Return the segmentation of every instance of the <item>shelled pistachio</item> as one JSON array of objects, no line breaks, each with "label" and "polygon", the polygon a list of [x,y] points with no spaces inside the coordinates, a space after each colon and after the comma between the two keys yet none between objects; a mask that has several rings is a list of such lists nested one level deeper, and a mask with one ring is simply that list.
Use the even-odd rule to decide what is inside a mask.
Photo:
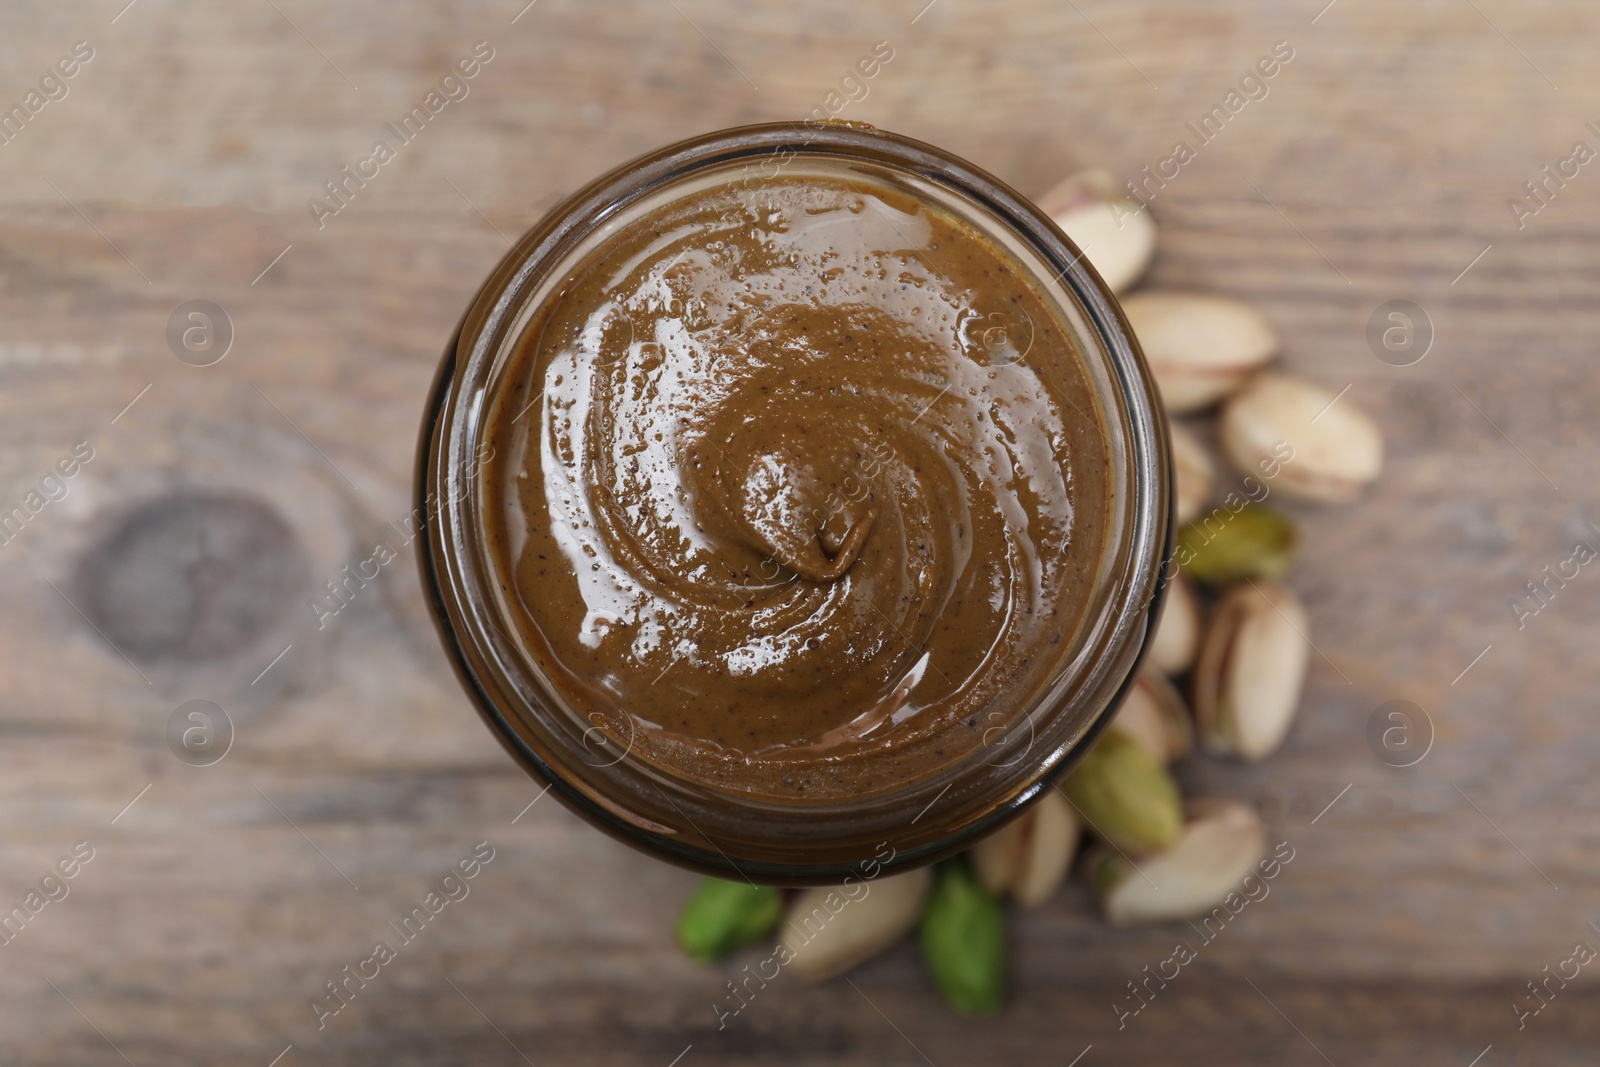
[{"label": "shelled pistachio", "polygon": [[1005,915],[998,901],[983,888],[966,862],[958,859],[940,865],[921,920],[919,937],[924,961],[946,998],[957,1011],[966,1015],[992,1015],[999,1011],[1005,990],[1007,965]]},{"label": "shelled pistachio", "polygon": [[1282,513],[1261,505],[1245,504],[1233,510],[1224,507],[1179,529],[1174,555],[1185,572],[1203,583],[1214,586],[1251,578],[1278,579],[1286,573],[1298,549],[1298,535],[1293,523]]},{"label": "shelled pistachio", "polygon": [[1139,853],[1165,848],[1175,840],[1181,828],[1180,798],[1176,785],[1162,764],[1133,739],[1116,730],[1107,730],[1061,784],[1061,789],[1093,831],[1123,851]]},{"label": "shelled pistachio", "polygon": [[782,913],[781,897],[777,888],[714,878],[705,878],[680,913],[677,929],[679,943],[692,956],[703,961],[711,961],[769,933],[777,924]]}]

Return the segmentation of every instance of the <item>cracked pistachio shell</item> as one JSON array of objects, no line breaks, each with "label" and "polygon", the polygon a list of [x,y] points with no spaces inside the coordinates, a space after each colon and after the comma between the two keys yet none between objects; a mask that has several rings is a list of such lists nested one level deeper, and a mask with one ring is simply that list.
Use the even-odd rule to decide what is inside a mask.
[{"label": "cracked pistachio shell", "polygon": [[1222,446],[1230,462],[1242,472],[1258,477],[1275,468],[1270,484],[1292,496],[1320,502],[1340,503],[1354,500],[1381,471],[1384,453],[1382,435],[1376,424],[1349,397],[1305,379],[1274,373],[1259,375],[1225,404],[1219,427]]},{"label": "cracked pistachio shell", "polygon": [[931,880],[931,871],[925,868],[836,887],[814,887],[799,892],[791,903],[780,931],[780,951],[788,953],[788,968],[803,979],[817,981],[843,973],[889,947],[916,927]]},{"label": "cracked pistachio shell", "polygon": [[1214,403],[1238,388],[1251,373],[1271,359],[1279,349],[1279,339],[1267,318],[1254,308],[1232,299],[1200,293],[1145,291],[1123,298],[1122,306],[1155,378],[1166,410],[1170,413],[1192,412]]},{"label": "cracked pistachio shell", "polygon": [[1276,750],[1286,737],[1296,713],[1310,658],[1309,619],[1298,598],[1284,585],[1265,581],[1230,586],[1216,609],[1203,642],[1193,677],[1194,710],[1201,746],[1213,755],[1230,755],[1256,762]]},{"label": "cracked pistachio shell", "polygon": [[984,888],[996,896],[1011,896],[1024,908],[1035,907],[1051,897],[1066,877],[1081,836],[1080,822],[1069,804],[1055,789],[1047,789],[1027,811],[978,844],[970,853],[973,868]]},{"label": "cracked pistachio shell", "polygon": [[1061,182],[1038,200],[1038,205],[1081,251],[1113,292],[1121,295],[1142,277],[1154,255],[1158,229],[1149,210],[1121,195],[1108,171],[1094,170],[1080,173]]},{"label": "cracked pistachio shell", "polygon": [[1265,829],[1257,813],[1243,803],[1226,800],[1193,801],[1182,834],[1170,849],[1137,860],[1137,868],[1129,860],[1109,852],[1098,857],[1093,873],[1107,921],[1114,926],[1184,919],[1203,915],[1220,906],[1253,870],[1266,853]]}]

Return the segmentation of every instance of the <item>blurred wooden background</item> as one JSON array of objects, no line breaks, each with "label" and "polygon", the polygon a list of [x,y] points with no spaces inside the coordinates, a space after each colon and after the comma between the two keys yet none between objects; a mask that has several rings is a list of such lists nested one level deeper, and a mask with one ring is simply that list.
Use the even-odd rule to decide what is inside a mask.
[{"label": "blurred wooden background", "polygon": [[[1582,973],[1519,1031],[1512,999],[1583,940],[1600,945],[1600,831],[1594,821],[1600,577],[1587,568],[1521,629],[1507,601],[1595,532],[1600,172],[1584,167],[1520,231],[1505,202],[1582,140],[1598,148],[1600,10],[1581,2],[1306,0],[717,3],[712,0],[375,2],[99,0],[11,5],[0,33],[0,104],[18,103],[80,39],[95,55],[0,153],[0,508],[10,508],[82,440],[95,455],[0,551],[0,906],[16,905],[78,840],[95,856],[0,954],[0,1061],[39,1064],[887,1064],[1591,1064],[1600,1036],[1595,974]],[[1287,340],[1287,364],[1349,393],[1385,426],[1391,461],[1377,489],[1353,509],[1302,512],[1308,545],[1293,582],[1310,604],[1318,650],[1302,718],[1285,751],[1256,768],[1192,762],[1188,787],[1254,799],[1298,855],[1272,889],[1120,1033],[1111,1003],[1187,929],[1106,930],[1079,886],[1015,924],[1015,992],[1002,1019],[969,1023],[945,1011],[908,946],[821,988],[781,979],[719,1033],[713,1008],[738,965],[696,967],[672,945],[671,922],[693,879],[607,840],[537,794],[466,706],[424,617],[409,549],[319,632],[304,601],[363,558],[407,512],[414,436],[424,393],[456,316],[507,243],[561,194],[634,154],[701,130],[808,113],[879,40],[895,57],[843,113],[946,146],[1035,194],[1084,164],[1128,178],[1157,161],[1281,39],[1295,58],[1155,200],[1163,247],[1150,284],[1227,292],[1263,306]],[[471,889],[319,1032],[309,1003],[480,840],[498,850]],[[319,231],[305,205],[482,39],[495,56],[424,131]],[[1409,771],[1384,766],[1363,739],[1368,715],[1391,698],[1416,702],[1437,728],[1433,751]],[[236,336],[219,364],[194,368],[169,352],[165,329],[176,306],[200,298],[226,309]],[[1367,349],[1368,316],[1394,298],[1421,304],[1437,334],[1425,360],[1396,369]],[[165,740],[174,708],[211,700],[233,721],[232,749],[214,766],[186,766]],[[208,538],[179,603],[134,580],[185,522]],[[130,661],[106,640],[140,634],[156,634]]]}]

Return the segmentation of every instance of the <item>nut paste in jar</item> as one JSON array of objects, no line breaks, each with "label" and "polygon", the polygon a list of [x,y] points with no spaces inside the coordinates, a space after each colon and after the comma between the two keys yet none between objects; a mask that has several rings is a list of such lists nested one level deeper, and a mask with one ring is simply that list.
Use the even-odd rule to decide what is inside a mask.
[{"label": "nut paste in jar", "polygon": [[486,432],[493,447],[483,490],[490,552],[522,637],[556,692],[636,758],[719,790],[784,802],[860,798],[937,773],[1000,736],[1059,668],[1085,618],[1103,551],[1111,481],[1104,420],[1079,353],[1055,312],[1008,252],[960,218],[869,175],[809,174],[798,164],[763,182],[706,182],[605,236],[523,331],[506,384],[490,402]]}]

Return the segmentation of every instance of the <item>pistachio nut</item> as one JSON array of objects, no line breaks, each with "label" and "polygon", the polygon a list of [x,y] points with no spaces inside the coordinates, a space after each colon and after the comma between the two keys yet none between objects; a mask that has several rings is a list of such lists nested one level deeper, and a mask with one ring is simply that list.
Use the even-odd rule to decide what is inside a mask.
[{"label": "pistachio nut", "polygon": [[1177,786],[1161,763],[1132,738],[1116,730],[1107,730],[1059,786],[1090,829],[1122,851],[1140,853],[1166,848],[1178,837],[1182,820]]},{"label": "pistachio nut", "polygon": [[1081,836],[1080,820],[1065,799],[1052,788],[1043,792],[1032,807],[977,845],[969,854],[974,871],[983,887],[995,896],[1011,895],[1023,908],[1035,907],[1051,897],[1066,877]]},{"label": "pistachio nut", "polygon": [[1163,766],[1192,752],[1195,739],[1191,717],[1183,699],[1171,682],[1157,672],[1145,671],[1137,678],[1111,722],[1109,729],[1123,733],[1134,740]]},{"label": "pistachio nut", "polygon": [[1382,469],[1384,451],[1382,436],[1376,424],[1348,398],[1315,382],[1282,374],[1261,374],[1227,402],[1220,421],[1220,438],[1227,457],[1239,470],[1253,476],[1275,471],[1272,484],[1290,495],[1321,502],[1347,502],[1355,499]]},{"label": "pistachio nut", "polygon": [[678,921],[677,932],[680,945],[694,958],[709,962],[769,933],[776,925],[782,913],[781,897],[777,889],[769,886],[757,886],[747,882],[705,878],[685,906]]},{"label": "pistachio nut", "polygon": [[1298,537],[1293,523],[1283,514],[1261,505],[1240,504],[1235,511],[1221,505],[1205,517],[1187,524],[1178,533],[1175,549],[1176,559],[1185,572],[1208,585],[1219,585],[1250,578],[1278,579],[1286,574],[1298,548]]},{"label": "pistachio nut", "polygon": [[1190,521],[1199,515],[1210,496],[1215,478],[1214,466],[1206,448],[1195,434],[1183,424],[1174,421],[1169,424],[1175,487],[1174,491],[1176,520],[1180,525]]},{"label": "pistachio nut", "polygon": [[1263,759],[1281,745],[1292,723],[1307,671],[1310,649],[1308,615],[1298,599],[1285,585],[1265,581],[1232,586],[1226,591],[1208,627],[1194,671],[1193,680],[1194,709],[1201,745],[1211,754],[1236,756],[1252,761]]},{"label": "pistachio nut", "polygon": [[960,859],[940,865],[920,924],[920,940],[924,962],[947,999],[958,1012],[968,1015],[992,1015],[999,1011],[1003,999],[1007,969],[1005,915],[997,900],[984,889],[966,863]]},{"label": "pistachio nut", "polygon": [[847,971],[899,940],[916,926],[931,880],[930,871],[925,868],[836,887],[814,887],[800,892],[791,903],[780,931],[780,950],[791,971],[807,980],[821,980]]},{"label": "pistachio nut", "polygon": [[1120,193],[1108,172],[1092,169],[1067,178],[1039,199],[1038,205],[1081,251],[1112,291],[1120,294],[1137,282],[1149,265],[1156,247],[1157,228],[1149,210]]},{"label": "pistachio nut", "polygon": [[1160,291],[1135,293],[1122,300],[1122,306],[1154,376],[1167,412],[1180,413],[1201,409],[1232,392],[1255,370],[1275,356],[1279,348],[1279,339],[1266,317],[1252,307],[1231,299],[1206,294]]},{"label": "pistachio nut", "polygon": [[1198,649],[1200,630],[1200,611],[1192,581],[1180,571],[1168,584],[1147,655],[1148,664],[1156,670],[1169,675],[1180,674],[1189,668]]},{"label": "pistachio nut", "polygon": [[1102,907],[1107,921],[1114,926],[1192,918],[1222,906],[1266,853],[1265,829],[1258,815],[1248,806],[1233,800],[1193,801],[1181,835],[1171,849],[1133,861],[1108,851],[1094,858],[1093,879],[1102,894]]}]

